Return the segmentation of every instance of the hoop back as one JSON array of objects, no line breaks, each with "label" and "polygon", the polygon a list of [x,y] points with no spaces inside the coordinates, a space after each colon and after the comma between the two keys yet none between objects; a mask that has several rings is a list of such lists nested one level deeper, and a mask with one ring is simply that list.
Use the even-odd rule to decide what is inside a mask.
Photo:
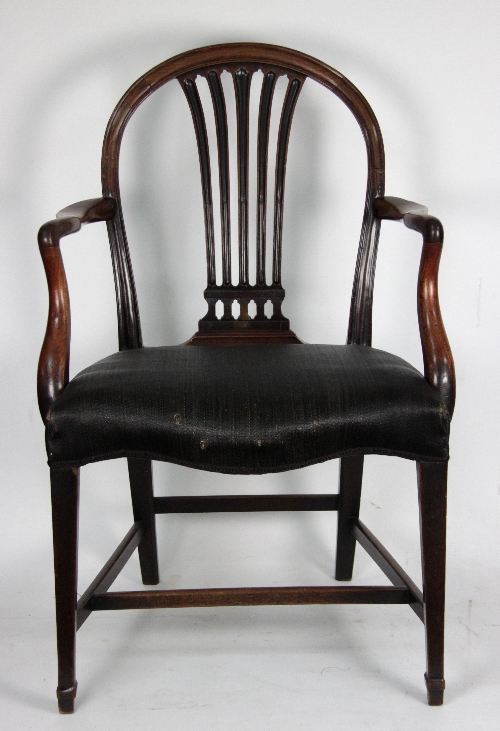
[{"label": "hoop back", "polygon": [[[182,87],[192,114],[199,154],[204,214],[207,264],[207,287],[204,294],[209,310],[199,323],[199,332],[191,339],[190,344],[298,342],[281,310],[285,294],[281,280],[282,236],[287,149],[294,109],[305,79],[309,77],[330,89],[349,107],[359,123],[367,146],[368,176],[365,207],[352,295],[348,342],[371,345],[372,295],[379,227],[372,211],[373,198],[384,195],[384,155],[382,139],[377,121],[369,105],[357,89],[338,72],[313,58],[292,50],[270,45],[243,43],[206,47],[177,56],[157,66],[138,80],[125,94],[113,113],[104,138],[102,165],[103,195],[113,197],[118,205],[117,215],[108,225],[115,277],[118,313],[120,349],[142,347],[140,323],[134,282],[120,200],[118,166],[121,141],[126,124],[137,107],[154,91],[175,77]],[[238,284],[233,284],[231,277],[231,240],[228,131],[226,106],[221,77],[223,70],[231,73],[236,97],[238,197]],[[256,283],[249,282],[249,126],[250,90],[253,74],[260,70],[263,75],[259,109],[257,144]],[[220,198],[222,269],[222,284],[216,284],[214,224],[210,156],[205,117],[197,86],[198,76],[206,78],[211,93],[217,140]],[[281,113],[276,152],[272,262],[272,282],[266,282],[267,183],[270,121],[275,87],[280,75],[289,78]],[[216,314],[216,303],[223,302],[223,316],[219,319]],[[270,318],[265,315],[265,305],[270,300],[273,310]],[[232,307],[235,300],[239,305],[239,317],[233,317]],[[249,304],[253,301],[256,306],[256,316],[249,315]]]}]

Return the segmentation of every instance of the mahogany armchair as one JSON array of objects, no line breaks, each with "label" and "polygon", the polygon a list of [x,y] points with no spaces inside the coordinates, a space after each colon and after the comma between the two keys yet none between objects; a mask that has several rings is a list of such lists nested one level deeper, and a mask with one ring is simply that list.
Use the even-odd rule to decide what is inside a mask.
[{"label": "mahogany armchair", "polygon": [[[76,631],[93,611],[135,608],[280,604],[373,603],[408,604],[425,625],[427,656],[426,681],[429,705],[442,704],[444,687],[443,656],[446,499],[449,425],[456,395],[453,360],[440,315],[437,281],[443,238],[442,224],[420,205],[384,195],[384,148],[378,123],[367,101],[347,79],[324,63],[296,51],[264,44],[242,43],[201,48],[173,57],[142,76],[124,95],[112,115],[105,134],[102,159],[102,197],[68,206],[39,230],[39,244],[49,287],[49,316],[38,370],[38,394],[51,472],[59,675],[57,694],[60,712],[72,713],[76,694],[75,659]],[[175,78],[181,84],[191,111],[199,153],[206,237],[207,285],[204,294],[208,309],[195,335],[182,346],[143,348],[137,300],[120,200],[118,164],[123,132],[133,112],[153,91]],[[288,139],[295,105],[307,77],[325,86],[348,106],[360,126],[367,148],[368,180],[346,345],[307,345],[298,340],[281,308],[285,294],[281,279],[283,205]],[[155,526],[156,513],[328,509],[338,513],[336,580],[351,580],[356,542],[360,543],[389,578],[391,586],[318,586],[118,592],[107,591],[137,547],[144,585],[159,583]],[[70,329],[69,298],[59,239],[78,231],[83,224],[107,221],[116,288],[119,351],[69,379]],[[380,221],[399,220],[423,236],[417,303],[425,375],[401,359],[371,347],[372,296]],[[416,461],[420,509],[423,592],[359,519],[364,454],[392,455]],[[76,601],[79,468],[87,463],[120,457],[128,458],[134,525],[80,600]],[[165,460],[192,468],[237,474],[259,474],[289,470],[340,457],[339,494],[313,495],[153,497],[151,460]],[[237,115],[238,229],[239,282],[232,282],[229,198],[229,149],[225,101],[220,76],[224,70],[233,76]],[[257,174],[256,283],[249,281],[249,97],[253,74],[259,70],[263,73],[258,121]],[[205,118],[197,87],[198,76],[206,78],[212,98],[217,137],[221,219],[222,281],[216,279],[211,169]],[[276,150],[271,284],[266,281],[267,178],[270,116],[276,82],[281,75],[288,78]],[[271,301],[274,314],[267,318],[264,304]],[[217,318],[216,303],[223,302],[223,317]],[[233,302],[239,303],[239,317],[233,317]],[[249,303],[256,304],[256,316],[249,315]]]}]

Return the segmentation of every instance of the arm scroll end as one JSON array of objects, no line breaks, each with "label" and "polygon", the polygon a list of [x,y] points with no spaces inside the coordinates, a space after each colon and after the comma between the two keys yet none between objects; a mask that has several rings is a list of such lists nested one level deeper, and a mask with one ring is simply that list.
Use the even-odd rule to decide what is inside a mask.
[{"label": "arm scroll end", "polygon": [[403,220],[406,226],[411,229],[415,230],[422,234],[424,243],[427,244],[442,244],[444,239],[444,231],[440,220],[432,216],[418,214],[408,213],[404,215]]},{"label": "arm scroll end", "polygon": [[389,196],[375,198],[373,202],[373,211],[376,217],[383,220],[390,220],[401,221],[409,228],[421,233],[423,237],[424,243],[442,243],[444,235],[442,223],[435,217],[428,215],[428,208],[414,202],[399,198]]},{"label": "arm scroll end", "polygon": [[49,248],[59,247],[60,238],[79,231],[81,227],[81,221],[76,217],[68,217],[63,219],[55,219],[47,222],[40,227],[38,234],[38,244],[43,257],[43,252]]}]

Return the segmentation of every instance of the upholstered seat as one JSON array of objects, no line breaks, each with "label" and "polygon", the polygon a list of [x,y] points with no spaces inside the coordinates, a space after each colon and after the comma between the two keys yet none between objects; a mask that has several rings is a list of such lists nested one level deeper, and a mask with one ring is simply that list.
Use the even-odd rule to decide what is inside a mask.
[{"label": "upholstered seat", "polygon": [[[426,685],[431,706],[443,702],[445,540],[448,433],[456,395],[453,359],[440,314],[438,295],[438,270],[443,241],[443,226],[423,205],[384,195],[384,149],[378,121],[365,98],[343,75],[318,60],[289,49],[255,43],[239,43],[195,49],[161,63],[133,84],[118,104],[107,126],[102,153],[102,197],[78,202],[66,208],[41,227],[38,240],[49,287],[49,317],[38,370],[38,395],[51,471],[58,654],[58,701],[62,713],[72,713],[77,689],[75,670],[76,631],[95,610],[276,604],[372,603],[407,604],[425,624],[427,661]],[[183,346],[143,347],[139,310],[121,202],[119,174],[120,147],[128,120],[145,99],[169,81],[179,84],[190,108],[199,155],[205,232],[207,279],[197,332]],[[287,153],[293,114],[303,86],[318,82],[346,104],[361,128],[367,151],[367,188],[354,276],[346,345],[305,345],[291,329],[282,278],[283,226]],[[323,586],[160,589],[147,591],[108,591],[136,547],[144,585],[157,585],[160,581],[156,534],[156,514],[253,511],[317,510],[338,511],[335,579],[342,582],[352,579],[356,543],[360,543],[390,580],[392,586]],[[119,351],[69,378],[71,320],[68,289],[60,247],[61,239],[98,220],[107,222],[115,281]],[[421,234],[423,247],[416,291],[424,375],[397,356],[372,348],[372,304],[380,221],[397,219]],[[417,461],[422,557],[422,592],[359,518],[364,456],[371,453],[403,457]],[[79,467],[88,462],[127,457],[134,525],[86,591],[77,599]],[[198,469],[239,474],[260,474],[294,469],[340,456],[339,493],[255,495],[153,495],[152,460],[163,460]],[[213,188],[216,145],[220,233],[216,233]],[[269,161],[275,158],[272,221],[268,209]],[[232,78],[236,116],[226,111],[226,96],[232,93],[227,74]],[[257,122],[256,151],[250,152],[250,118]],[[206,114],[215,126],[216,144],[207,132]],[[230,172],[238,186],[235,209]],[[286,92],[273,94],[286,78]],[[187,200],[183,216],[196,208]],[[248,223],[255,214],[255,238]]]},{"label": "upholstered seat", "polygon": [[415,368],[394,355],[365,346],[299,345],[243,347],[156,347],[119,352],[95,364],[75,377],[52,407],[48,419],[47,446],[51,466],[79,465],[116,457],[147,457],[204,469],[233,473],[263,473],[287,470],[341,456],[372,453],[396,455],[416,460],[446,460],[448,456],[448,416],[437,394]]}]

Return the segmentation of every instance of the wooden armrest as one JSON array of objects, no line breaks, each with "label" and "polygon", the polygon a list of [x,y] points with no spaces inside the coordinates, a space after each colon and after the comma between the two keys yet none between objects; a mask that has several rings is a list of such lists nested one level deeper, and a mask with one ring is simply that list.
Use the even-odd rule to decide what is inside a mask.
[{"label": "wooden armrest", "polygon": [[38,402],[42,418],[45,423],[51,405],[64,389],[69,379],[70,338],[71,332],[70,303],[66,277],[59,245],[61,238],[78,231],[84,224],[113,219],[117,209],[115,200],[111,198],[97,198],[78,202],[60,211],[56,219],[46,222],[39,230],[38,241],[47,279],[49,294],[49,311],[46,331],[39,359],[38,374]]},{"label": "wooden armrest", "polygon": [[417,231],[422,234],[425,243],[442,243],[444,234],[441,222],[435,217],[428,215],[428,209],[424,206],[401,198],[387,196],[387,197],[376,198],[373,203],[373,210],[376,217],[385,220],[391,220],[402,221],[407,227]]},{"label": "wooden armrest", "polygon": [[376,198],[373,203],[373,209],[376,216],[381,219],[394,220],[402,220],[407,213],[426,215],[428,212],[428,208],[417,203],[396,197],[387,196]]},{"label": "wooden armrest", "polygon": [[56,214],[56,218],[43,224],[38,233],[38,242],[41,250],[48,247],[58,246],[61,238],[72,233],[79,231],[82,225],[112,219],[116,213],[117,209],[116,201],[112,198],[96,198],[77,202],[63,209]]},{"label": "wooden armrest", "polygon": [[116,201],[112,198],[99,198],[83,200],[73,204],[63,209],[56,214],[56,219],[62,219],[75,217],[80,219],[81,224],[97,222],[112,219],[116,213],[117,209]]},{"label": "wooden armrest", "polygon": [[438,273],[444,235],[442,223],[435,217],[428,215],[427,208],[416,203],[395,197],[381,197],[374,200],[373,209],[376,216],[381,219],[401,221],[408,227],[420,233],[423,238],[423,245],[419,273],[417,302],[419,326],[423,356],[425,377],[429,384],[438,391],[451,419],[455,402],[455,377],[453,357],[441,316],[438,293]]}]

